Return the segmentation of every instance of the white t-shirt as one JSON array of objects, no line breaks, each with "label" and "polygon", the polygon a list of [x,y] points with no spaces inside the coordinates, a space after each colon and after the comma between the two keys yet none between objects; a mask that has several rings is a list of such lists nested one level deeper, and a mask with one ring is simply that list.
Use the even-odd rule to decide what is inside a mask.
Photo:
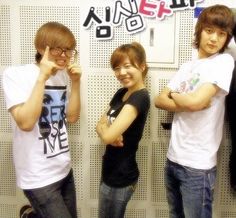
[{"label": "white t-shirt", "polygon": [[[12,118],[13,134],[13,155],[16,172],[17,184],[21,189],[31,189],[43,187],[58,181],[67,176],[71,168],[71,163],[65,119],[65,108],[67,97],[67,92],[68,78],[66,72],[59,70],[55,76],[51,76],[46,83],[43,103],[43,107],[41,115],[33,130],[29,132],[23,131],[18,127]],[[6,100],[7,110],[14,106],[25,102],[29,98],[39,73],[39,68],[34,64],[29,64],[27,65],[7,68],[4,72],[3,77],[3,86]]]},{"label": "white t-shirt", "polygon": [[207,58],[194,60],[182,65],[180,69],[167,86],[172,90],[176,90],[182,93],[187,93],[192,92],[205,83],[209,83],[216,84],[221,90],[212,98],[211,105],[209,108],[200,111],[192,112],[176,112],[173,119],[170,143],[167,155],[168,159],[181,165],[182,165],[198,169],[210,169],[216,165],[217,157],[217,152],[222,139],[225,105],[225,97],[228,93],[230,85],[234,63],[233,58],[228,54],[217,54]]}]

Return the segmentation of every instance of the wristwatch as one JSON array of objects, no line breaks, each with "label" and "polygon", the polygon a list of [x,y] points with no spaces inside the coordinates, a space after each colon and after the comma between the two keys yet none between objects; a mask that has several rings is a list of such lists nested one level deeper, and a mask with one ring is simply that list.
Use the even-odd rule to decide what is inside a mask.
[{"label": "wristwatch", "polygon": [[168,98],[172,99],[171,93],[172,95],[172,93],[176,93],[180,94],[180,92],[179,91],[175,91],[171,90],[168,94]]}]

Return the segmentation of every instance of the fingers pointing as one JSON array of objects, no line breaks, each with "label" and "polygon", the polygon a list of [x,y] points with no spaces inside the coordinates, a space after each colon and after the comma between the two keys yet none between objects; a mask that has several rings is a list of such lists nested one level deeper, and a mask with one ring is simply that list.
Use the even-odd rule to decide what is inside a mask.
[{"label": "fingers pointing", "polygon": [[41,59],[48,60],[49,60],[49,50],[50,50],[49,46],[46,46],[45,51],[43,55],[43,58]]}]

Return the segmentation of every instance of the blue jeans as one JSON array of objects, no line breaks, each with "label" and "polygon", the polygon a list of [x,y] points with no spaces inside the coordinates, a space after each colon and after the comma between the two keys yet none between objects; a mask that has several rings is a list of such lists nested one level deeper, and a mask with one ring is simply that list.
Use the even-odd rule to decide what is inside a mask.
[{"label": "blue jeans", "polygon": [[123,218],[124,216],[127,204],[135,190],[137,182],[137,181],[134,183],[126,187],[121,188],[117,188],[111,187],[107,185],[103,182],[102,181],[100,185],[99,196],[99,218]]},{"label": "blue jeans", "polygon": [[216,166],[211,169],[207,170],[196,169],[180,165],[167,160],[165,168],[165,183],[167,194],[167,199],[169,206],[169,210],[170,218],[212,218],[212,209],[213,195],[214,185],[216,177]]},{"label": "blue jeans", "polygon": [[34,208],[35,214],[33,217],[42,218],[77,218],[76,203],[76,196],[74,180],[72,169],[69,174],[63,179],[57,182],[44,187],[35,189],[27,190],[23,190],[25,195],[30,202],[32,207]]}]

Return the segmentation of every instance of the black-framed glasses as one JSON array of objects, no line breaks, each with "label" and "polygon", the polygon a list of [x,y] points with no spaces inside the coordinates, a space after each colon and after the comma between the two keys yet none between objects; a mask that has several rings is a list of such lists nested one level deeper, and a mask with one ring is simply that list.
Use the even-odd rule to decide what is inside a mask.
[{"label": "black-framed glasses", "polygon": [[58,47],[56,48],[50,48],[50,54],[54,56],[60,56],[64,51],[65,56],[69,58],[70,58],[76,55],[77,54],[77,50],[75,49],[63,49]]}]

